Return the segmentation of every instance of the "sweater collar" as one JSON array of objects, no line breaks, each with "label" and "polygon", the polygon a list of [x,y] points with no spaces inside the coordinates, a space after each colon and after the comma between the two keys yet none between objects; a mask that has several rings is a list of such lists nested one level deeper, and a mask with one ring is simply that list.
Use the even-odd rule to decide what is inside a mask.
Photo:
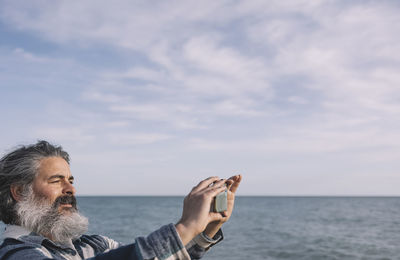
[{"label": "sweater collar", "polygon": [[10,238],[12,238],[23,242],[27,242],[37,244],[41,244],[44,242],[42,241],[47,241],[57,247],[64,249],[71,248],[69,249],[74,249],[74,246],[71,239],[67,244],[63,244],[57,243],[45,237],[34,232],[30,231],[25,228],[21,226],[15,225],[6,225],[5,230],[3,234],[3,239]]}]

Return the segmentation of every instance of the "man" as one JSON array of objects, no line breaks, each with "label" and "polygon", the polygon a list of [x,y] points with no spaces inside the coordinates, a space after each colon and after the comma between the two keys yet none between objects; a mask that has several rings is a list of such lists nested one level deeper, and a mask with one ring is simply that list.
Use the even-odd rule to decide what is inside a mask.
[{"label": "man", "polygon": [[[59,146],[55,146],[45,141],[40,141],[35,144],[21,147],[5,155],[0,161],[0,218],[7,226],[3,236],[4,241],[0,248],[0,259],[8,260],[27,259],[33,260],[56,259],[199,259],[212,246],[223,239],[220,227],[231,215],[234,203],[234,194],[240,183],[241,175],[234,176],[227,180],[222,180],[217,177],[211,177],[202,181],[185,197],[182,216],[178,223],[166,225],[153,232],[147,237],[136,238],[134,243],[124,246],[109,238],[98,235],[83,235],[87,230],[88,220],[78,212],[76,204],[75,191],[73,184],[74,178],[71,174],[69,166],[69,155]],[[228,190],[228,210],[221,213],[210,212],[210,208],[213,198],[226,189]]]}]

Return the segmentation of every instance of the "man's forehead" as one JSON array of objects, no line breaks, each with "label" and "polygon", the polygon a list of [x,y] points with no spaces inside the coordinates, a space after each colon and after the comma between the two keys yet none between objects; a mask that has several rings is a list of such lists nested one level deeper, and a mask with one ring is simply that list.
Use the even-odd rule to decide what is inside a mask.
[{"label": "man's forehead", "polygon": [[47,178],[56,175],[58,175],[66,177],[71,177],[71,174],[70,169],[68,164],[63,158],[59,157],[47,157],[40,160],[39,171],[39,176],[43,178]]}]

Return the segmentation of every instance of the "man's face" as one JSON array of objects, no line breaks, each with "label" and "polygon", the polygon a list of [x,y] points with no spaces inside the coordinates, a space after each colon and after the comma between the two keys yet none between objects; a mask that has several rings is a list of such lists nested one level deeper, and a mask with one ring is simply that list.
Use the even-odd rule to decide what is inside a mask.
[{"label": "man's face", "polygon": [[[73,182],[74,178],[71,174],[69,165],[63,158],[59,157],[49,157],[41,160],[38,173],[33,183],[33,192],[38,196],[47,199],[50,204],[53,204],[57,198],[62,197],[75,195],[75,189],[73,186]],[[64,201],[59,204],[58,211],[61,213],[68,212],[74,209],[75,205],[69,201]]]},{"label": "man's face", "polygon": [[27,189],[23,198],[16,205],[16,212],[18,216],[20,225],[29,230],[47,237],[55,242],[66,243],[72,239],[78,238],[87,231],[88,223],[88,219],[79,213],[76,207],[75,190],[72,184],[73,180],[68,163],[63,159],[59,157],[48,157],[40,161],[38,172],[31,186]]}]

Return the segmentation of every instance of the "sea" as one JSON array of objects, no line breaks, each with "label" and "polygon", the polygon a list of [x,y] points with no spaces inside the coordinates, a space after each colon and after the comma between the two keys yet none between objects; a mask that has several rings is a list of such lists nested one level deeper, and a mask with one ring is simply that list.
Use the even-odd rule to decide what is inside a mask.
[{"label": "sea", "polygon": [[[256,197],[238,196],[232,217],[223,227],[224,239],[208,251],[202,259],[232,260],[257,259],[322,259],[400,259],[400,198],[394,197]],[[183,197],[154,197],[78,197],[78,205],[82,213],[90,219],[89,234],[102,234],[125,244],[132,243],[137,236],[145,236],[165,224],[177,222],[181,215]],[[4,230],[4,224],[0,224],[0,229]]]}]

